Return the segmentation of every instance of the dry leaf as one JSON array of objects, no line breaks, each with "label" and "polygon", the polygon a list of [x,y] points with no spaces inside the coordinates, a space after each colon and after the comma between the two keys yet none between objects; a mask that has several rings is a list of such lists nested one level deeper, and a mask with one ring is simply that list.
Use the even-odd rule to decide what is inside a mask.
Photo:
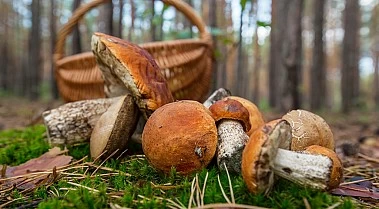
[{"label": "dry leaf", "polygon": [[[370,181],[363,181],[363,182],[345,185],[342,185],[337,188],[332,190],[331,193],[337,195],[365,198],[370,198],[374,199],[379,200],[379,189],[373,186],[372,182]],[[359,180],[358,176],[355,180]]]},{"label": "dry leaf", "polygon": [[[69,150],[61,150],[57,147],[54,147],[44,154],[37,158],[32,159],[20,165],[12,167],[5,167],[0,167],[0,170],[2,170],[2,177],[4,181],[0,178],[0,185],[16,185],[17,188],[22,188],[22,189],[35,187],[39,182],[43,181],[47,181],[51,178],[55,179],[58,176],[54,175],[42,174],[37,177],[25,176],[25,174],[29,174],[44,171],[55,169],[55,168],[67,165],[71,162],[72,158],[71,156],[61,155],[67,152]],[[6,169],[4,173],[4,168]],[[5,178],[3,177],[5,173]]]}]

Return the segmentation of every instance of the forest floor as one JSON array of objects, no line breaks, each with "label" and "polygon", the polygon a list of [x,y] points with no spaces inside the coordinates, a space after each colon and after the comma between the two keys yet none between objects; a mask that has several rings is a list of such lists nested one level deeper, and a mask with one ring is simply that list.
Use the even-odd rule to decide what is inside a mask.
[{"label": "forest floor", "polygon": [[[319,113],[327,122],[331,126],[336,143],[336,150],[344,165],[345,169],[345,180],[353,178],[358,176],[365,179],[369,179],[374,188],[377,193],[379,191],[375,187],[379,184],[379,180],[376,175],[379,170],[379,112],[374,112],[362,111],[360,112],[354,112],[348,115],[340,113],[335,113],[325,112]],[[45,101],[30,101],[25,99],[12,97],[0,97],[0,130],[15,129],[21,129],[28,126],[43,123],[41,116],[43,111],[57,107],[64,103],[60,101],[49,102]],[[264,115],[266,121],[280,117],[280,114],[275,114],[267,111]],[[374,198],[366,197],[359,199],[371,204],[378,205],[378,200]]]}]

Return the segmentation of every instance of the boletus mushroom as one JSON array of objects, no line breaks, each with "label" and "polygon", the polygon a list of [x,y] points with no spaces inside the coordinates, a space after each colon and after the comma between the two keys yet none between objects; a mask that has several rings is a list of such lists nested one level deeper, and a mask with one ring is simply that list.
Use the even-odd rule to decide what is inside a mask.
[{"label": "boletus mushroom", "polygon": [[167,104],[157,109],[150,117],[147,121],[142,134],[142,143],[143,151],[151,165],[161,172],[169,173],[173,166],[180,174],[188,174],[201,169],[207,166],[215,155],[217,142],[217,129],[214,121],[210,114],[209,110],[202,104],[195,101],[184,100]]},{"label": "boletus mushroom", "polygon": [[249,112],[241,103],[236,100],[227,97],[223,99],[216,101],[209,109],[217,125],[218,138],[217,153],[217,164],[220,169],[224,169],[224,163],[228,170],[239,173],[241,168],[241,158],[243,149],[249,137],[246,133],[251,127],[249,120]]},{"label": "boletus mushroom", "polygon": [[110,155],[115,151],[122,152],[126,149],[127,143],[129,139],[133,133],[136,126],[139,112],[133,97],[129,94],[122,97],[108,108],[108,110],[103,114],[101,116],[97,122],[92,132],[90,140],[90,151],[91,157],[96,158],[100,156],[106,157]]},{"label": "boletus mushroom", "polygon": [[284,120],[288,121],[291,127],[292,131],[291,150],[298,151],[304,150],[307,147],[313,145],[319,145],[327,148],[333,150],[335,149],[335,143],[332,132],[329,126],[323,118],[311,112],[304,110],[292,110],[282,117]]},{"label": "boletus mushroom", "polygon": [[288,122],[284,120],[277,120],[262,127],[262,128],[255,131],[251,136],[244,149],[242,159],[242,176],[249,190],[253,193],[263,193],[267,194],[273,186],[274,178],[275,174],[303,186],[324,190],[336,188],[342,180],[342,165],[335,152],[327,148],[316,145],[312,146],[308,150],[296,152],[288,150],[290,145],[291,137],[291,128]]},{"label": "boletus mushroom", "polygon": [[133,95],[138,106],[146,119],[151,115],[153,111],[163,105],[174,101],[173,97],[167,83],[154,59],[148,52],[137,45],[115,37],[101,33],[96,33],[92,36],[91,47],[101,71],[102,71],[105,84],[105,94],[109,97],[121,96],[129,93]]}]

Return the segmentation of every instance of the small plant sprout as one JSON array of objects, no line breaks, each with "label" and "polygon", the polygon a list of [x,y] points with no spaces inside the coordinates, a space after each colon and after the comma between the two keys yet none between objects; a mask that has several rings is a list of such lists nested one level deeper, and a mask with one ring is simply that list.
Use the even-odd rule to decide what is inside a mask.
[{"label": "small plant sprout", "polygon": [[289,180],[303,186],[324,190],[336,188],[342,180],[342,165],[335,152],[327,148],[315,145],[303,151],[296,152],[288,150],[292,136],[290,124],[284,120],[277,120],[263,126],[263,127],[252,134],[244,150],[242,160],[242,176],[249,190],[253,193],[268,193],[272,187],[274,182],[274,174]]},{"label": "small plant sprout", "polygon": [[217,158],[217,162],[219,169],[224,170],[224,162],[227,168],[231,171],[239,173],[241,168],[241,158],[243,149],[246,143],[249,138],[246,132],[251,126],[249,120],[249,113],[247,109],[239,102],[235,100],[229,98],[225,98],[214,103],[209,109],[211,112],[213,117],[217,124],[218,140]]}]

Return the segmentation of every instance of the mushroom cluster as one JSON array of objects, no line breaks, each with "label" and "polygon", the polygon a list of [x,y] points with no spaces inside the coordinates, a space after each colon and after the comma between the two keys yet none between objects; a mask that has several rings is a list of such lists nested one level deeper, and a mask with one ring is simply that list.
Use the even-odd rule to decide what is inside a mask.
[{"label": "mushroom cluster", "polygon": [[274,185],[275,176],[281,177],[304,186],[325,190],[337,188],[342,179],[342,165],[335,152],[333,135],[329,126],[321,117],[305,110],[295,110],[291,111],[279,119],[266,123],[261,113],[255,104],[241,97],[231,96],[229,91],[222,89],[216,91],[202,104],[196,101],[184,100],[175,102],[164,78],[160,73],[159,67],[148,53],[138,46],[118,38],[96,32],[92,38],[92,49],[105,81],[105,91],[108,97],[114,97],[112,104],[107,110],[97,121],[91,134],[90,145],[91,154],[92,158],[107,157],[118,152],[122,152],[126,149],[128,141],[136,130],[140,126],[142,148],[147,159],[153,167],[162,172],[169,173],[173,167],[181,174],[190,174],[206,167],[215,159],[219,168],[241,174],[250,192],[267,194]]}]

